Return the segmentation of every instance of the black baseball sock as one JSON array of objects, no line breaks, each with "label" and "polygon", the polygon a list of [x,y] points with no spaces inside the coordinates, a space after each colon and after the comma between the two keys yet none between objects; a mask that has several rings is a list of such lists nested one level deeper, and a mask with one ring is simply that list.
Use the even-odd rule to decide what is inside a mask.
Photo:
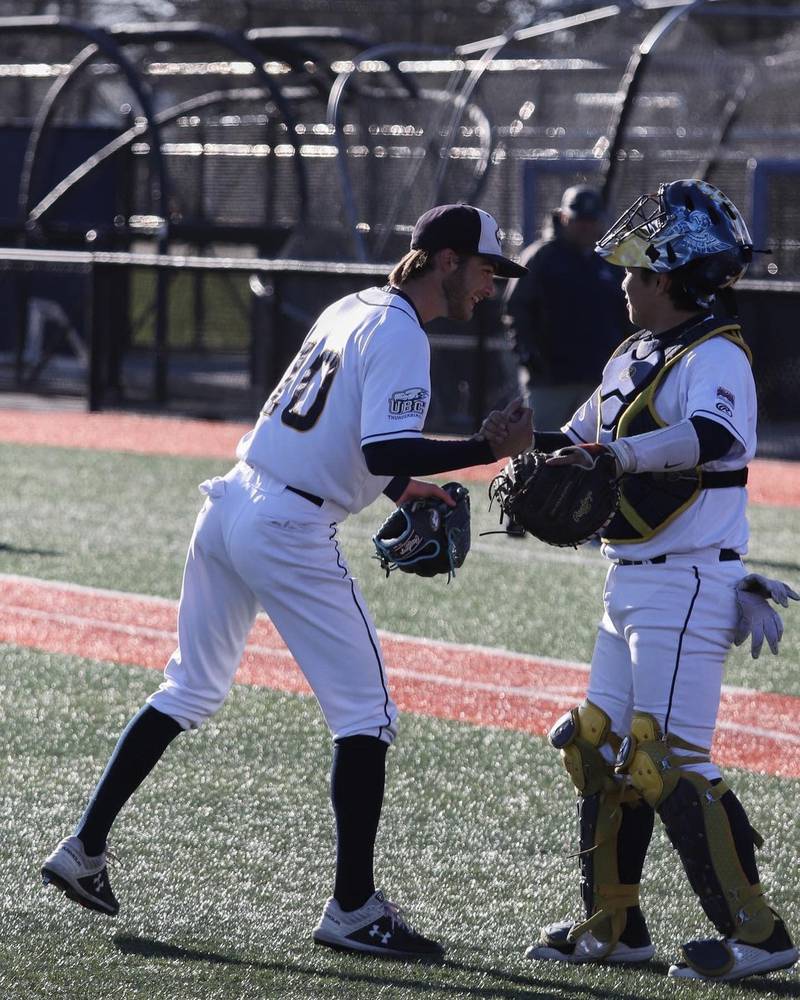
[{"label": "black baseball sock", "polygon": [[75,832],[89,857],[99,855],[104,850],[109,831],[121,808],[156,764],[170,743],[183,729],[174,719],[146,704],[131,720],[123,732]]},{"label": "black baseball sock", "polygon": [[336,870],[334,896],[343,910],[351,911],[361,907],[375,891],[373,867],[375,841],[383,802],[385,774],[385,759],[388,745],[378,738],[364,735],[358,735],[336,740],[331,773],[331,798],[336,821],[337,841]]}]

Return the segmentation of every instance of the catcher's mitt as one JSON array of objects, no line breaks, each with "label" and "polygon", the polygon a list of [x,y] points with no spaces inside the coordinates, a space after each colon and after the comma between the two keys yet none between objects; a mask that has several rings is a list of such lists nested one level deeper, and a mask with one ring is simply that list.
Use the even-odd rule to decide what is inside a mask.
[{"label": "catcher's mitt", "polygon": [[598,533],[611,520],[619,501],[619,491],[613,455],[600,456],[591,470],[575,465],[546,465],[547,454],[534,450],[515,457],[492,482],[489,489],[490,504],[497,500],[501,509],[501,523],[504,515],[536,537],[551,545],[577,547]]},{"label": "catcher's mitt", "polygon": [[448,580],[463,563],[470,548],[470,502],[468,490],[460,483],[451,482],[442,487],[457,502],[455,507],[449,507],[441,500],[430,498],[411,501],[399,507],[387,518],[373,537],[378,560],[387,575],[395,569],[427,577],[447,572]]}]

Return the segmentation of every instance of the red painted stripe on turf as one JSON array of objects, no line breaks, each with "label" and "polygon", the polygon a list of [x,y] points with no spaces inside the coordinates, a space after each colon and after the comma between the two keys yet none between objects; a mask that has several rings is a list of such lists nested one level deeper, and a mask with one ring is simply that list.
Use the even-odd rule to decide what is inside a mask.
[{"label": "red painted stripe on turf", "polygon": [[[382,641],[394,696],[401,709],[425,715],[543,735],[561,713],[584,696],[587,674],[586,665],[564,663],[495,650],[441,643],[382,633]],[[175,602],[12,577],[0,577],[0,642],[89,658],[161,669],[175,646]],[[715,755],[720,764],[787,777],[800,777],[800,698],[728,688],[723,693]],[[309,694],[308,686],[270,622],[261,616],[255,624],[236,681],[294,693]]]},{"label": "red painted stripe on turf", "polygon": [[0,413],[0,440],[5,442],[98,450],[118,450],[136,453],[190,456],[229,459],[233,458],[237,441],[253,425],[228,422],[205,421],[173,417],[104,412],[98,413],[58,410],[37,411],[2,409]]},{"label": "red painted stripe on turf", "polygon": [[[243,423],[202,421],[177,417],[114,413],[90,413],[60,410],[33,411],[28,410],[0,409],[0,442],[105,450],[118,450],[136,453],[218,458],[232,462],[238,440],[252,425]],[[780,506],[800,507],[800,463],[756,459],[750,464],[749,497],[752,503]],[[486,483],[504,466],[504,462],[457,471],[451,476],[465,482]]]}]

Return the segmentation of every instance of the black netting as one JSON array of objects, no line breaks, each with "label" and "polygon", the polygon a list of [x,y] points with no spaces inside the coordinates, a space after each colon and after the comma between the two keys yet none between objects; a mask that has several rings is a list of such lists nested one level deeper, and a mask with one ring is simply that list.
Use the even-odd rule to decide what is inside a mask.
[{"label": "black netting", "polygon": [[34,264],[8,261],[0,257],[0,308],[4,317],[0,338],[0,390],[19,391],[58,395],[86,395],[88,376],[91,333],[91,303],[92,273],[89,264],[68,264],[39,261]]},{"label": "black netting", "polygon": [[[331,10],[310,0],[270,4],[268,20],[258,2],[223,10],[198,2],[177,3],[183,15],[238,29],[281,24],[337,24],[350,30],[347,38],[306,40],[292,71],[280,70],[269,41],[258,41],[284,99],[222,100],[163,125],[164,153],[170,187],[169,211],[182,239],[191,227],[218,227],[252,250],[274,253],[291,246],[299,256],[388,259],[397,255],[417,214],[436,200],[472,199],[498,215],[510,251],[518,250],[558,201],[564,186],[601,176],[623,75],[634,49],[666,13],[634,7],[543,36],[510,41],[483,67],[480,49],[455,59],[453,44],[507,31],[536,12],[504,1],[474,6],[420,2],[398,12],[397,4],[354,0]],[[614,215],[640,192],[668,178],[704,174],[749,211],[757,164],[796,157],[798,135],[794,107],[800,72],[796,56],[800,28],[790,19],[753,18],[722,17],[717,3],[714,16],[683,16],[655,47],[637,81],[637,91],[618,141],[609,194],[609,210]],[[155,109],[162,111],[212,91],[257,86],[258,80],[238,55],[205,40],[126,44],[125,51],[152,90]],[[0,75],[0,123],[31,119],[82,43],[73,36],[14,33],[5,40],[4,68]],[[126,81],[105,55],[77,74],[51,119],[57,126],[89,122],[123,130],[141,110]],[[119,213],[143,233],[162,209],[154,200],[147,135],[134,142],[130,177],[119,155]],[[333,79],[365,44],[399,40],[443,44],[440,54],[396,46],[403,75],[387,71],[375,58],[347,81],[339,105],[341,158],[328,125],[327,96]],[[759,227],[780,250],[779,275],[800,278],[800,265],[792,248],[793,221],[779,192],[791,181],[762,173],[763,195],[757,209],[769,216]],[[77,0],[61,5],[66,14],[102,24],[112,21],[113,4]],[[551,15],[591,9],[591,5],[563,2]],[[197,246],[214,242],[216,233],[198,234]],[[252,230],[259,225],[269,236],[261,242]],[[287,123],[297,125],[293,151]],[[14,13],[32,12],[18,3]]]},{"label": "black netting", "polygon": [[[465,5],[457,0],[344,0],[249,0],[221,6],[208,0],[173,0],[179,19],[216,24],[233,31],[290,24],[345,27],[345,37],[305,39],[291,68],[280,64],[275,41],[254,38],[283,97],[254,91],[260,81],[239,56],[209,40],[126,44],[125,51],[151,92],[156,111],[187,105],[161,127],[168,198],[158,200],[150,135],[142,133],[31,225],[19,209],[18,189],[31,123],[85,41],[71,34],[5,31],[0,52],[0,217],[4,244],[55,247],[155,248],[166,212],[174,250],[305,259],[393,261],[405,251],[415,218],[436,201],[472,200],[497,216],[507,251],[513,254],[538,235],[568,185],[607,179],[609,216],[615,216],[641,193],[677,177],[702,176],[721,187],[747,216],[759,246],[774,253],[756,256],[749,278],[800,281],[800,214],[794,194],[800,174],[800,135],[795,108],[800,81],[800,18],[782,17],[780,5],[752,0],[747,18],[734,14],[744,6],[721,1],[684,13],[642,62],[618,133],[624,75],[638,46],[672,11],[626,3],[612,5],[495,0]],[[102,54],[76,76],[55,107],[34,180],[34,203],[72,167],[134,124],[142,111],[122,73]],[[195,327],[180,349],[246,351],[247,329],[225,283],[176,278],[175,301],[192,304]],[[765,416],[784,418],[797,351],[783,321],[757,331]],[[581,25],[510,41],[482,63],[480,46],[458,56],[456,46],[578,10],[591,14]],[[53,8],[79,21],[109,25],[119,20],[119,5],[107,0],[65,0]],[[299,277],[288,298],[299,328],[327,291]],[[392,42],[350,77],[339,76],[340,100],[329,108],[330,86],[364,48]],[[35,0],[0,0],[0,15],[41,13]],[[215,90],[223,93],[208,104],[188,105]],[[399,73],[380,60],[398,58]],[[328,119],[336,111],[337,134]]]}]

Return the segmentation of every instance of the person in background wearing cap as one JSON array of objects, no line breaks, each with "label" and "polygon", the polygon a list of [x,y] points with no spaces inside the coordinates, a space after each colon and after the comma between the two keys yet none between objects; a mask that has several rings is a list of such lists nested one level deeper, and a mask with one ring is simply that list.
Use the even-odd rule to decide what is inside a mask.
[{"label": "person in background wearing cap", "polygon": [[[262,607],[286,643],[314,693],[333,738],[331,797],[337,832],[335,881],[313,936],[315,942],[342,950],[409,959],[442,957],[442,945],[416,932],[374,883],[373,856],[384,792],[385,758],[397,732],[397,710],[390,693],[378,637],[362,595],[345,562],[336,535],[337,523],[372,503],[382,492],[396,503],[434,496],[453,506],[450,496],[435,484],[417,478],[496,461],[527,449],[532,439],[531,411],[516,400],[484,421],[501,419],[510,430],[502,445],[490,445],[480,431],[468,440],[432,440],[422,434],[430,398],[429,347],[424,325],[438,316],[468,321],[477,303],[491,295],[495,277],[520,277],[525,269],[502,255],[496,222],[487,212],[465,205],[444,205],[423,214],[414,228],[410,250],[391,271],[388,285],[350,294],[324,309],[264,406],[254,427],[238,442],[237,463],[226,475],[200,484],[205,497],[189,546],[178,613],[178,646],[166,666],[164,682],[128,724],[73,834],[62,841],[43,864],[42,878],[85,906],[112,917],[120,909],[107,879],[107,840],[116,815],[180,733],[198,727],[220,709],[230,689],[255,616]],[[231,830],[233,843],[248,839],[246,831]]]},{"label": "person in background wearing cap", "polygon": [[509,283],[505,293],[505,321],[511,329],[521,369],[521,381],[526,384],[537,427],[560,427],[596,386],[608,355],[631,331],[619,278],[614,269],[593,250],[604,229],[604,203],[599,191],[583,184],[566,189],[560,207],[552,214],[552,227],[536,242],[526,248],[520,258],[529,273]]}]

